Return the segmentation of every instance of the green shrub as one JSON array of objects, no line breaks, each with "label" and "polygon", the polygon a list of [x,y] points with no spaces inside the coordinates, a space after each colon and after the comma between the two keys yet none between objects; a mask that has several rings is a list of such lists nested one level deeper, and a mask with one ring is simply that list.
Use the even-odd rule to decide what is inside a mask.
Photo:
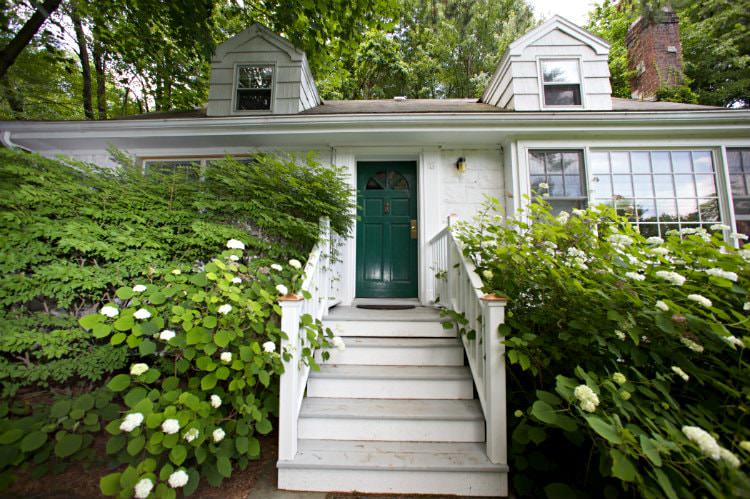
[{"label": "green shrub", "polygon": [[79,163],[50,160],[34,155],[4,149],[0,151],[0,283],[0,376],[4,397],[11,396],[24,386],[69,383],[79,380],[95,381],[123,366],[125,353],[84,336],[71,324],[98,305],[115,299],[115,290],[136,279],[151,279],[165,268],[190,269],[207,261],[230,238],[244,239],[253,258],[250,264],[259,267],[273,260],[305,257],[317,239],[319,216],[330,216],[334,230],[345,235],[351,226],[351,200],[340,169],[320,166],[311,156],[302,161],[264,153],[251,163],[227,159],[211,162],[204,173],[193,167],[182,169],[150,168],[145,171],[122,154],[112,151],[122,164],[116,171]]},{"label": "green shrub", "polygon": [[456,231],[484,281],[485,291],[506,294],[509,298],[504,333],[510,372],[509,383],[510,457],[514,488],[519,496],[576,497],[618,497],[624,495],[649,498],[748,497],[750,488],[746,467],[750,456],[750,430],[748,426],[750,368],[744,355],[750,343],[749,329],[750,250],[736,250],[722,240],[726,226],[670,232],[664,239],[643,237],[611,209],[603,206],[553,217],[544,201],[532,203],[527,214],[530,223],[499,218],[499,202],[494,199],[477,223],[460,225]]}]

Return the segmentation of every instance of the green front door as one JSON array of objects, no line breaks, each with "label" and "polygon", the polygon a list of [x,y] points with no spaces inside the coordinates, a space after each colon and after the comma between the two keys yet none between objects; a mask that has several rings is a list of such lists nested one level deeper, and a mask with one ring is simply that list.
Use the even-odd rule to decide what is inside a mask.
[{"label": "green front door", "polygon": [[357,232],[357,263],[356,296],[364,298],[396,298],[417,297],[417,235],[416,162],[358,162],[357,167],[358,211]]}]

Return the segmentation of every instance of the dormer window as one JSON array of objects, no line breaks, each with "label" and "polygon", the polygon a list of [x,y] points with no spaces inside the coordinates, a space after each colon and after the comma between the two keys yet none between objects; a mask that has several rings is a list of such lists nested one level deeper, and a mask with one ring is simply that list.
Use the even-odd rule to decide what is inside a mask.
[{"label": "dormer window", "polygon": [[270,65],[237,65],[237,72],[235,106],[235,111],[270,111],[272,104],[273,79],[274,67]]},{"label": "dormer window", "polygon": [[581,89],[579,65],[577,60],[554,59],[552,60],[542,60],[541,65],[544,107],[560,107],[581,106],[582,102],[581,95]]}]

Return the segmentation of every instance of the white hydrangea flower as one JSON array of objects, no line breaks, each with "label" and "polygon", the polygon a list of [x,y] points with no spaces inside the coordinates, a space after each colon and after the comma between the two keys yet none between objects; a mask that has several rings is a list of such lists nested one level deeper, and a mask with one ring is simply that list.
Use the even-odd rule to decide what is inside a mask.
[{"label": "white hydrangea flower", "polygon": [[183,470],[177,470],[170,475],[168,479],[168,483],[171,488],[178,488],[183,487],[189,482],[189,477],[187,473]]},{"label": "white hydrangea flower", "polygon": [[636,272],[627,272],[626,271],[625,276],[633,280],[639,281],[643,281],[647,278],[645,276]]},{"label": "white hydrangea flower", "polygon": [[139,308],[133,315],[134,318],[138,319],[143,320],[147,319],[151,317],[151,314],[147,309],[143,308]]},{"label": "white hydrangea flower", "polygon": [[655,305],[657,309],[658,309],[664,312],[667,312],[669,309],[668,305],[663,301],[662,300],[658,300]]},{"label": "white hydrangea flower", "polygon": [[175,337],[176,333],[172,330],[163,330],[162,332],[161,330],[159,337],[161,340],[168,341],[173,338]]},{"label": "white hydrangea flower", "polygon": [[147,287],[146,286],[141,284],[136,284],[138,285],[133,286],[132,291],[138,293],[145,291],[146,291]]},{"label": "white hydrangea flower", "polygon": [[179,269],[174,269],[170,272],[174,275],[179,275],[181,274],[181,270]]},{"label": "white hydrangea flower", "polygon": [[198,429],[194,428],[191,428],[185,433],[183,438],[189,443],[193,441],[198,438],[200,433]]},{"label": "white hydrangea flower", "polygon": [[680,367],[676,366],[671,366],[671,370],[683,379],[683,381],[688,382],[690,378],[688,374],[683,371]]},{"label": "white hydrangea flower", "polygon": [[226,247],[230,249],[236,249],[243,250],[246,248],[245,247],[244,243],[238,240],[234,239],[229,239],[226,244]]},{"label": "white hydrangea flower", "polygon": [[730,226],[723,224],[714,224],[709,227],[711,231],[719,231],[730,230],[731,228]]},{"label": "white hydrangea flower", "polygon": [[214,442],[217,443],[221,442],[224,438],[226,434],[225,433],[223,429],[219,428],[218,428],[213,431],[212,436]]},{"label": "white hydrangea flower", "polygon": [[626,235],[618,234],[613,234],[607,237],[608,242],[609,242],[615,246],[620,247],[625,247],[630,245],[633,243],[633,239]]},{"label": "white hydrangea flower", "polygon": [[112,318],[116,317],[119,313],[118,309],[113,306],[107,305],[101,308],[99,313],[107,317]]},{"label": "white hydrangea flower", "polygon": [[220,353],[220,360],[223,362],[228,363],[232,361],[232,353],[230,352],[225,352],[227,351]]},{"label": "white hydrangea flower", "polygon": [[730,239],[731,238],[735,240],[740,240],[744,241],[748,240],[748,235],[740,233],[734,233],[730,235]]},{"label": "white hydrangea flower", "polygon": [[268,353],[271,353],[275,351],[275,343],[272,341],[268,341],[264,343],[263,344],[263,350]]},{"label": "white hydrangea flower", "polygon": [[750,261],[750,250],[746,249],[742,249],[738,250],[738,253],[744,260],[749,261]]},{"label": "white hydrangea flower", "polygon": [[236,255],[230,255],[229,258],[231,261],[236,262],[240,260],[240,257]]},{"label": "white hydrangea flower", "polygon": [[621,385],[625,384],[627,381],[627,379],[623,374],[619,372],[615,372],[612,377],[613,381],[618,384]]},{"label": "white hydrangea flower", "polygon": [[161,426],[163,432],[167,434],[174,434],[178,432],[180,428],[179,421],[176,419],[166,419]]},{"label": "white hydrangea flower", "polygon": [[232,311],[232,306],[229,304],[222,304],[218,309],[218,313],[225,315]]},{"label": "white hydrangea flower", "polygon": [[672,284],[678,286],[682,286],[686,280],[685,277],[675,272],[669,271],[657,271],[655,275],[660,278],[666,280]]},{"label": "white hydrangea flower", "polygon": [[578,258],[585,258],[587,254],[583,251],[575,247],[569,247],[567,251],[567,255],[571,257]]},{"label": "white hydrangea flower", "polygon": [[704,307],[709,308],[713,305],[712,304],[711,300],[701,295],[697,294],[691,294],[687,296],[687,300],[688,299],[697,303],[698,303]]},{"label": "white hydrangea flower", "polygon": [[703,346],[688,338],[684,336],[682,336],[681,338],[680,336],[680,341],[687,347],[691,350],[698,353],[702,353],[704,351],[704,347]]},{"label": "white hydrangea flower", "polygon": [[488,280],[490,280],[492,279],[494,275],[492,271],[487,269],[482,272],[483,277]]},{"label": "white hydrangea flower", "polygon": [[748,452],[750,452],[750,441],[748,441],[744,440],[746,441],[741,441],[739,445],[742,449]]},{"label": "white hydrangea flower", "polygon": [[296,269],[301,269],[302,266],[300,261],[296,259],[290,259],[288,262],[290,266]]},{"label": "white hydrangea flower", "polygon": [[137,499],[146,499],[149,495],[154,486],[153,482],[148,478],[143,478],[135,485],[134,490],[134,497]]},{"label": "white hydrangea flower", "polygon": [[727,449],[723,448],[720,448],[720,459],[730,466],[732,468],[739,468],[741,463],[737,456]]},{"label": "white hydrangea flower", "polygon": [[707,432],[701,428],[696,426],[683,426],[682,431],[689,440],[697,444],[703,454],[715,460],[719,460],[721,457],[721,448],[713,437]]},{"label": "white hydrangea flower", "polygon": [[718,277],[726,279],[735,282],[738,280],[738,275],[734,272],[728,271],[718,268],[711,268],[704,271],[707,274]]},{"label": "white hydrangea flower", "polygon": [[335,336],[332,341],[334,347],[341,351],[344,351],[346,347],[344,342],[340,337],[336,336]]},{"label": "white hydrangea flower", "polygon": [[285,285],[281,284],[278,284],[275,288],[278,292],[280,295],[284,296],[288,294],[288,289]]},{"label": "white hydrangea flower", "polygon": [[658,236],[651,236],[646,239],[646,243],[652,245],[654,245],[663,244],[665,240]]},{"label": "white hydrangea flower", "polygon": [[741,340],[734,336],[729,336],[727,337],[723,337],[724,341],[725,341],[729,344],[736,347],[743,348],[745,347],[744,343]]},{"label": "white hydrangea flower", "polygon": [[242,283],[242,279],[239,277],[234,277],[231,282],[234,284],[238,284]]},{"label": "white hydrangea flower", "polygon": [[575,208],[572,210],[572,214],[576,216],[582,216],[585,214],[585,210]]},{"label": "white hydrangea flower", "polygon": [[599,399],[592,389],[586,385],[578,385],[574,390],[574,395],[581,403],[581,409],[587,412],[595,412],[596,408],[599,404]]},{"label": "white hydrangea flower", "polygon": [[283,267],[279,264],[275,263],[270,266],[273,270],[279,271],[283,270]]},{"label": "white hydrangea flower", "polygon": [[614,332],[617,337],[622,341],[625,341],[626,339],[626,334],[619,330],[615,330]]},{"label": "white hydrangea flower", "polygon": [[543,183],[539,183],[538,186],[539,189],[548,190],[549,188],[549,184],[545,182],[541,182]]},{"label": "white hydrangea flower", "polygon": [[147,364],[143,363],[136,363],[131,366],[130,370],[130,374],[134,376],[139,376],[148,371],[149,367]]},{"label": "white hydrangea flower", "polygon": [[217,395],[213,393],[210,397],[210,403],[213,408],[218,408],[221,406],[222,402],[221,398]]},{"label": "white hydrangea flower", "polygon": [[657,247],[650,249],[650,253],[655,255],[662,256],[669,254],[669,249],[665,247]]},{"label": "white hydrangea flower", "polygon": [[565,224],[569,221],[570,214],[565,211],[561,211],[557,217],[557,221],[561,224]]},{"label": "white hydrangea flower", "polygon": [[142,424],[144,420],[144,414],[137,412],[139,413],[132,413],[127,415],[119,427],[121,431],[131,432]]}]

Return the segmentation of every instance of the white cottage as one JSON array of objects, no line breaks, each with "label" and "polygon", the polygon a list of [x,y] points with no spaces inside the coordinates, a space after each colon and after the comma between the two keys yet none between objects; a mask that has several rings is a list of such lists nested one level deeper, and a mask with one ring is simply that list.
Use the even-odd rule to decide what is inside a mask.
[{"label": "white cottage", "polygon": [[[559,210],[605,202],[631,214],[642,233],[655,236],[669,229],[725,223],[742,232],[750,232],[750,111],[651,101],[658,84],[674,82],[675,51],[679,44],[660,47],[643,23],[629,40],[638,101],[611,97],[606,42],[557,15],[511,44],[481,99],[321,101],[304,53],[276,34],[256,24],[218,47],[213,60],[207,109],[146,115],[111,121],[77,122],[0,122],[0,139],[5,144],[53,156],[61,154],[103,165],[114,165],[106,150],[110,145],[126,151],[143,164],[205,161],[228,154],[246,156],[258,151],[317,152],[322,162],[347,167],[361,207],[355,233],[344,242],[335,282],[324,263],[330,246],[319,243],[307,268],[311,300],[282,300],[282,327],[290,337],[282,346],[296,345],[299,313],[310,312],[346,339],[346,351],[336,351],[320,372],[310,373],[293,359],[282,379],[279,462],[279,488],[303,490],[508,495],[505,413],[505,370],[497,327],[503,320],[504,300],[478,293],[479,281],[445,226],[448,218],[470,219],[487,195],[498,197],[513,214],[543,182],[549,185],[549,201]],[[480,340],[456,339],[456,331],[443,328],[434,305],[439,296],[439,304],[467,314]],[[417,306],[406,310],[366,310],[356,305]]]}]

